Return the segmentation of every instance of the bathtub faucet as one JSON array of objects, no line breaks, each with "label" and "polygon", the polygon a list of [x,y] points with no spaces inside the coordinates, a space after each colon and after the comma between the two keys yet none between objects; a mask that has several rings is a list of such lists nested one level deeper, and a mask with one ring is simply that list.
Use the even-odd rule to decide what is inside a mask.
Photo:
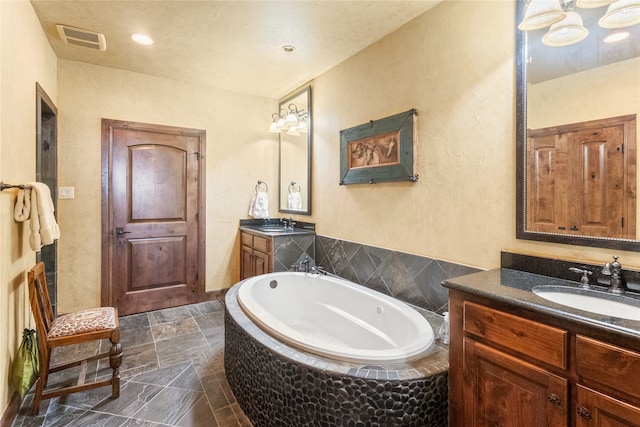
[{"label": "bathtub faucet", "polygon": [[304,260],[300,262],[300,265],[299,270],[305,272],[305,273],[309,273],[310,271],[310,260],[308,256],[305,256]]}]

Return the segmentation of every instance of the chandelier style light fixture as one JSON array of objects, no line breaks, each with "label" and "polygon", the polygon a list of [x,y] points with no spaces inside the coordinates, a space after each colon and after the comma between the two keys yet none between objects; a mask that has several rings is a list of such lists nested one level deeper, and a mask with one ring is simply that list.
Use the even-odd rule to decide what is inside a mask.
[{"label": "chandelier style light fixture", "polygon": [[520,30],[527,31],[550,27],[548,31],[543,37],[542,42],[549,46],[567,46],[578,42],[587,37],[588,31],[584,26],[580,14],[572,8],[575,6],[582,9],[603,7],[608,5],[607,12],[599,19],[599,25],[604,28],[616,29],[635,25],[640,23],[640,0],[575,0],[529,0],[524,18],[518,27]]},{"label": "chandelier style light fixture", "polygon": [[281,109],[279,113],[272,113],[272,122],[269,127],[268,132],[271,133],[281,133],[285,132],[290,135],[299,135],[302,133],[306,133],[308,129],[307,118],[307,113],[303,110],[299,110],[295,104],[290,104],[287,109]]}]

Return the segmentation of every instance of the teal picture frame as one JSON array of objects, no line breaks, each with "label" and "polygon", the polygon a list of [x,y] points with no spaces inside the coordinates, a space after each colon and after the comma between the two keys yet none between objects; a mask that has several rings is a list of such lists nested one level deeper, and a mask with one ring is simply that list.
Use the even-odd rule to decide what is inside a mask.
[{"label": "teal picture frame", "polygon": [[340,131],[340,185],[357,184],[372,184],[403,181],[414,182],[418,181],[417,168],[417,109],[412,109],[405,112],[363,124]]}]

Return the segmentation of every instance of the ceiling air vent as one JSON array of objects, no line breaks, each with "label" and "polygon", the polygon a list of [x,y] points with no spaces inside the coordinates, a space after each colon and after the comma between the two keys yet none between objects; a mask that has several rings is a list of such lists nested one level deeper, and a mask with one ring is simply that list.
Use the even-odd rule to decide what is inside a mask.
[{"label": "ceiling air vent", "polygon": [[75,45],[85,47],[102,51],[106,51],[106,40],[104,34],[98,33],[84,29],[76,28],[64,25],[56,25],[57,31],[59,36],[64,42]]}]

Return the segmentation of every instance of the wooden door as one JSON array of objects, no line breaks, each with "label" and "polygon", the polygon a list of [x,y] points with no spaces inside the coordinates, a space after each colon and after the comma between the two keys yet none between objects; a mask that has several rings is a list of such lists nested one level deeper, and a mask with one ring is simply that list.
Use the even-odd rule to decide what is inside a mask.
[{"label": "wooden door", "polygon": [[464,339],[465,393],[464,397],[465,417],[464,427],[566,427],[568,423],[568,380],[557,376],[541,368],[508,355],[476,341]]},{"label": "wooden door", "polygon": [[529,131],[527,143],[527,231],[601,237],[636,239],[636,145],[635,141],[636,123],[635,116],[623,116],[614,118],[571,124]]},{"label": "wooden door", "polygon": [[199,220],[204,210],[204,184],[200,162],[204,141],[204,131],[117,121],[103,119],[102,131],[103,147],[103,304],[116,306],[122,315],[182,305],[197,302],[199,294],[204,294],[203,227]]},{"label": "wooden door", "polygon": [[640,427],[640,408],[636,406],[631,405],[585,387],[578,385],[577,390],[576,423],[576,427]]},{"label": "wooden door", "polygon": [[569,175],[568,170],[567,141],[566,135],[550,133],[529,138],[527,143],[528,175],[527,180],[528,184],[527,195],[527,229],[550,233],[564,233],[566,228],[568,208],[567,203],[567,179],[562,178]]},{"label": "wooden door", "polygon": [[570,146],[575,147],[580,152],[574,157],[579,159],[581,163],[575,166],[581,173],[575,185],[575,194],[569,194],[569,205],[576,209],[574,216],[576,222],[573,226],[580,234],[603,237],[635,237],[625,235],[623,219],[625,214],[623,209],[625,205],[625,167],[623,150],[624,140],[624,129],[621,123],[600,128],[578,131],[571,134],[573,142]]}]

